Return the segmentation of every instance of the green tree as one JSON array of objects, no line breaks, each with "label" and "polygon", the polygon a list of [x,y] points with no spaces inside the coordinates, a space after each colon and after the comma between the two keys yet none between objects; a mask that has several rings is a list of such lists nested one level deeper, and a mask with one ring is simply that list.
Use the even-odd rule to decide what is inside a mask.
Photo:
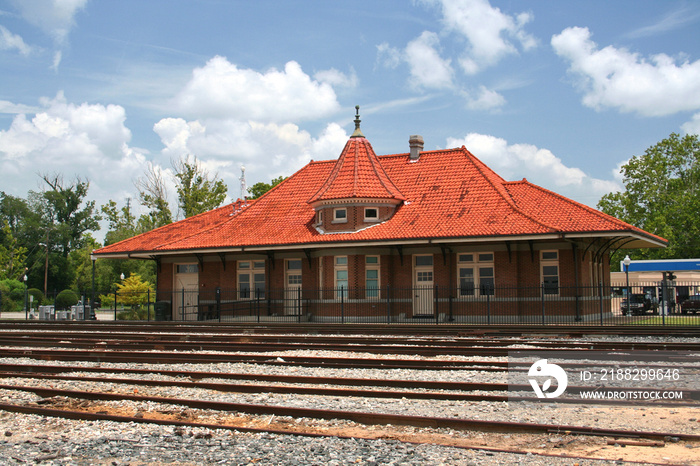
[{"label": "green tree", "polygon": [[286,177],[282,176],[272,179],[270,183],[259,182],[248,188],[248,191],[251,199],[256,199],[260,197],[274,187],[286,179]]},{"label": "green tree", "polygon": [[[19,244],[18,239],[13,236],[11,228],[8,224],[4,224],[0,230],[0,280],[11,278],[19,278],[25,271],[25,263],[27,256],[27,248]],[[0,220],[0,225],[3,223]]]},{"label": "green tree", "polygon": [[137,179],[134,184],[139,193],[140,204],[148,209],[148,213],[141,215],[138,220],[137,225],[137,229],[141,232],[149,231],[156,228],[172,223],[172,215],[167,198],[167,191],[166,186],[160,171],[156,170],[153,164],[149,163],[145,175]]},{"label": "green tree", "polygon": [[643,156],[634,156],[622,168],[624,191],[606,194],[598,203],[598,209],[649,232],[665,238],[670,242],[666,249],[650,249],[635,251],[634,259],[688,258],[700,257],[700,218],[697,214],[700,210],[700,141],[697,135],[688,135],[681,137],[673,132],[669,137],[647,149]]},{"label": "green tree", "polygon": [[135,217],[132,213],[130,199],[128,199],[126,206],[119,209],[113,200],[109,200],[107,204],[102,205],[100,210],[105,216],[109,223],[109,230],[105,236],[105,245],[109,245],[136,235]]},{"label": "green tree", "polygon": [[45,220],[48,226],[56,232],[56,242],[64,256],[67,257],[70,251],[75,248],[80,248],[83,244],[83,234],[88,231],[96,231],[100,229],[99,221],[101,217],[95,214],[95,201],[85,201],[89,187],[89,181],[84,181],[78,178],[71,185],[65,185],[61,175],[43,175],[42,178],[50,189],[43,192]]},{"label": "green tree", "polygon": [[226,197],[227,185],[215,175],[211,180],[209,173],[201,165],[195,156],[192,161],[187,157],[174,162],[176,189],[178,194],[178,205],[185,218],[214,209],[222,204]]},{"label": "green tree", "polygon": [[134,320],[142,320],[147,318],[147,313],[150,309],[142,309],[142,305],[147,303],[149,298],[153,299],[155,295],[153,286],[147,281],[143,281],[140,275],[134,274],[128,277],[121,283],[117,283],[117,296],[120,303],[130,306],[131,310],[118,316],[119,319]]}]

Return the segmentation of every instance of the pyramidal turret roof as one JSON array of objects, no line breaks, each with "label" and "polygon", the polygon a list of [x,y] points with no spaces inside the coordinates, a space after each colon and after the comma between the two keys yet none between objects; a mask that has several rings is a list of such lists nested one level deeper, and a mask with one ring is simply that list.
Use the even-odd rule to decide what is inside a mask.
[{"label": "pyramidal turret roof", "polygon": [[356,106],[355,130],[347,142],[327,180],[308,202],[312,203],[342,199],[377,199],[401,201],[406,199],[387,174],[380,162],[370,143],[360,131],[359,106]]}]

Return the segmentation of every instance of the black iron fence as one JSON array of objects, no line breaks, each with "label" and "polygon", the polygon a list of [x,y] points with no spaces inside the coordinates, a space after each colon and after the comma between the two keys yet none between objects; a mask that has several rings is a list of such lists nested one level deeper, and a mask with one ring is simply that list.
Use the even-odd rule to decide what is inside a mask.
[{"label": "black iron fence", "polygon": [[614,284],[610,286],[568,287],[545,285],[534,287],[444,287],[438,286],[403,288],[388,287],[376,288],[346,288],[310,289],[304,288],[263,290],[218,289],[210,291],[180,289],[134,294],[114,293],[113,307],[115,318],[136,318],[145,320],[209,321],[214,322],[269,322],[406,323],[447,324],[452,323],[497,324],[521,324],[670,325],[700,325],[700,295],[700,283],[661,283],[633,284]]},{"label": "black iron fence", "polygon": [[94,305],[90,293],[82,293],[83,300],[69,310],[36,310],[35,319],[91,319],[101,315],[101,319],[130,320],[229,322],[275,322],[406,323],[445,324],[451,323],[552,325],[557,324],[605,325],[648,325],[693,326],[700,325],[700,283],[659,282],[631,285],[621,284],[575,287],[553,286],[549,284],[533,287],[446,287],[438,286],[403,288],[387,287],[377,288],[269,289],[162,290],[133,293],[121,292],[95,293]]}]

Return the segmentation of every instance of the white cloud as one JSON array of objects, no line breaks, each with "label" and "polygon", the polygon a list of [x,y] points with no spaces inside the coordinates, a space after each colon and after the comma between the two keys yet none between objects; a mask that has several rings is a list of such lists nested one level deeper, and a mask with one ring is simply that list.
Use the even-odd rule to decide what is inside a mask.
[{"label": "white cloud", "polygon": [[215,166],[231,189],[235,184],[231,182],[240,176],[240,166],[244,164],[249,182],[266,181],[281,175],[287,176],[296,171],[312,159],[324,160],[337,158],[347,140],[348,136],[340,126],[334,123],[328,125],[316,139],[293,123],[267,123],[251,121],[223,120],[189,121],[179,118],[167,118],[157,122],[153,129],[160,137],[165,147],[162,152],[164,157],[163,164],[182,156],[193,155]]},{"label": "white cloud", "polygon": [[460,60],[462,67],[467,74],[474,74],[489,66],[493,65],[506,56],[518,53],[517,43],[524,50],[529,50],[537,46],[537,40],[525,31],[524,27],[533,17],[528,13],[521,13],[515,16],[506,15],[498,8],[491,6],[488,0],[426,0],[426,3],[437,4],[441,7],[442,15],[442,21],[447,32],[454,32],[467,39],[468,45],[463,56]]},{"label": "white cloud", "polygon": [[645,116],[661,116],[700,109],[700,59],[690,64],[687,60],[679,64],[671,57],[665,54],[657,54],[646,59],[623,48],[617,48],[610,46],[600,49],[591,39],[591,34],[587,28],[571,27],[552,37],[551,44],[557,54],[570,62],[570,73],[579,79],[577,83],[584,94],[583,104],[594,109],[609,107],[616,108],[623,112],[633,112]]},{"label": "white cloud", "polygon": [[567,166],[549,150],[539,148],[529,144],[510,144],[505,140],[494,136],[475,133],[469,133],[465,138],[448,138],[446,147],[455,147],[464,146],[498,174],[507,180],[514,180],[526,178],[533,183],[589,205],[594,206],[603,195],[620,189],[620,185],[614,180],[602,180],[589,177],[581,169]]},{"label": "white cloud", "polygon": [[377,62],[382,65],[388,68],[395,69],[401,64],[402,60],[402,53],[398,48],[392,47],[387,43],[385,42],[376,46],[377,50]]},{"label": "white cloud", "polygon": [[18,104],[8,101],[0,100],[0,114],[7,114],[34,113],[40,111],[39,108],[26,105],[22,104]]},{"label": "white cloud", "polygon": [[506,101],[504,97],[496,91],[488,89],[484,86],[480,86],[477,92],[473,93],[463,93],[467,103],[467,108],[474,110],[492,110],[497,109],[505,105]]},{"label": "white cloud", "polygon": [[47,34],[51,36],[57,45],[62,45],[75,24],[75,15],[84,8],[89,0],[14,0],[13,3],[25,20],[37,27]]},{"label": "white cloud", "polygon": [[689,122],[684,123],[680,128],[687,134],[695,134],[700,135],[700,113],[696,113]]},{"label": "white cloud", "polygon": [[450,64],[450,60],[441,58],[439,51],[439,39],[436,33],[428,31],[424,31],[419,37],[408,43],[405,52],[405,60],[409,64],[412,84],[417,87],[421,87],[439,89],[450,88],[453,86],[452,81],[452,70]]},{"label": "white cloud", "polygon": [[145,163],[144,151],[128,146],[132,133],[124,125],[126,118],[125,110],[119,105],[79,104],[68,103],[60,92],[54,99],[41,99],[42,109],[33,115],[21,113],[15,116],[9,128],[0,132],[0,170],[3,174],[3,190],[14,195],[25,196],[29,190],[44,189],[36,176],[36,183],[26,184],[33,174],[63,174],[67,181],[77,176],[91,181],[89,197],[101,205],[111,198],[122,201],[118,196],[122,193],[133,193],[132,180],[144,171]]},{"label": "white cloud", "polygon": [[343,73],[333,68],[320,71],[314,74],[314,79],[319,82],[326,83],[334,87],[338,87],[353,88],[357,87],[359,80],[357,75],[354,69],[351,69],[350,73],[348,74]]},{"label": "white cloud", "polygon": [[25,43],[21,36],[12,33],[8,29],[1,25],[0,26],[0,50],[17,50],[21,55],[27,56],[31,54],[33,50],[33,48]]},{"label": "white cloud", "polygon": [[301,66],[293,60],[287,63],[283,71],[272,69],[264,73],[248,69],[240,69],[223,57],[217,56],[208,61],[204,67],[195,69],[192,78],[182,91],[176,96],[175,103],[178,110],[191,117],[198,118],[213,118],[263,121],[270,122],[299,121],[327,116],[339,109],[335,92],[329,83],[316,81],[302,71]]}]

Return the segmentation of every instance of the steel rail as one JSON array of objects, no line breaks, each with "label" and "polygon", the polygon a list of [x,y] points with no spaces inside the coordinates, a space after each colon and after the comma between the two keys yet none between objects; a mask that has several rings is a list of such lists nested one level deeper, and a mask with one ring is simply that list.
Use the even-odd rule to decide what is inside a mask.
[{"label": "steel rail", "polygon": [[[45,360],[80,361],[126,363],[178,364],[187,363],[194,364],[227,363],[236,362],[267,365],[284,365],[304,367],[361,368],[399,369],[416,368],[424,370],[468,370],[477,367],[485,367],[479,370],[502,370],[508,367],[508,363],[504,361],[463,361],[436,359],[357,358],[337,357],[316,357],[282,356],[253,354],[227,353],[220,352],[208,353],[149,351],[138,352],[134,351],[98,350],[32,349],[14,349],[0,348],[0,358],[29,358]],[[664,353],[657,351],[642,351],[635,353],[634,360],[655,363],[663,356],[665,362],[681,363],[686,362],[697,363],[698,355],[678,355],[672,352]],[[620,354],[613,352],[597,353],[595,360],[612,360],[619,366]],[[567,352],[567,356],[577,359],[585,359],[585,353],[579,350]],[[562,363],[569,367],[585,367],[591,364],[577,363]],[[530,348],[517,350],[547,354],[547,350],[538,350]]]},{"label": "steel rail", "polygon": [[[330,343],[326,344],[297,342],[289,343],[225,343],[221,344],[201,342],[143,343],[127,341],[112,341],[96,339],[88,344],[79,344],[65,337],[61,339],[47,340],[38,336],[31,339],[0,339],[0,345],[22,347],[67,348],[146,351],[151,350],[174,351],[216,351],[239,352],[251,351],[262,352],[274,352],[294,350],[332,351],[341,352],[360,352],[364,353],[433,356],[451,355],[458,356],[502,357],[516,351],[529,351],[534,352],[555,351],[559,354],[579,354],[583,351],[633,351],[629,348],[613,349],[604,349],[573,347],[559,348],[555,347],[543,348],[531,348],[525,341],[506,348],[480,347],[457,347],[430,345],[408,346],[366,344],[350,345]],[[646,349],[634,350],[637,356],[649,355],[656,351],[681,351],[677,348],[671,349]],[[683,348],[700,352],[700,344]]]},{"label": "steel rail", "polygon": [[515,324],[509,325],[493,324],[486,326],[482,324],[427,324],[423,322],[417,323],[385,324],[338,323],[326,322],[322,323],[270,322],[264,324],[254,323],[207,322],[151,321],[121,321],[117,323],[113,321],[28,321],[22,320],[9,320],[0,322],[0,329],[36,328],[71,329],[114,331],[121,329],[132,331],[171,332],[178,329],[191,333],[202,332],[214,333],[235,331],[250,334],[265,333],[342,334],[407,335],[421,335],[484,336],[563,335],[575,336],[598,335],[658,336],[669,338],[679,336],[700,337],[700,327],[682,327],[643,325],[628,325],[629,319],[625,320],[626,325],[620,326],[580,325],[553,324],[549,325]]},{"label": "steel rail", "polygon": [[369,341],[374,345],[382,341],[382,346],[405,347],[431,346],[436,347],[473,347],[477,346],[500,347],[522,344],[535,344],[543,348],[580,348],[598,350],[676,350],[687,351],[700,349],[700,341],[694,343],[678,342],[646,342],[575,340],[570,339],[553,341],[538,337],[524,337],[496,339],[492,338],[456,337],[431,337],[419,336],[408,338],[398,337],[387,339],[386,337],[331,335],[322,336],[310,335],[254,335],[237,333],[221,334],[193,333],[189,332],[179,333],[110,332],[62,331],[16,331],[0,333],[0,343],[11,344],[40,339],[47,342],[69,342],[74,345],[89,345],[98,342],[109,342],[121,344],[151,344],[155,345],[172,344],[188,344],[192,345],[207,344],[250,344],[273,343],[329,344],[366,345]]},{"label": "steel rail", "polygon": [[[249,427],[238,424],[218,424],[170,419],[138,417],[49,408],[16,405],[4,403],[0,403],[0,410],[11,412],[75,420],[98,421],[109,421],[114,422],[148,424],[206,429],[213,430],[219,429],[250,433],[263,433],[318,438],[333,438],[374,441],[381,437],[357,435],[357,431],[351,436],[320,431],[320,432],[301,431],[292,429],[266,428]],[[604,461],[611,461],[610,458],[590,456],[574,455],[563,453],[551,453],[518,449],[498,448],[481,445],[470,445],[466,441],[445,443],[441,442],[411,441],[403,436],[397,439],[403,443],[415,445],[432,445],[494,453],[501,453],[572,459],[577,460]],[[659,463],[644,460],[643,464],[667,466],[667,462]],[[634,462],[642,464],[639,460]]]},{"label": "steel rail", "polygon": [[[231,393],[269,393],[322,396],[379,398],[392,399],[441,400],[479,402],[544,402],[539,398],[514,395],[493,395],[458,393],[453,391],[485,391],[510,392],[531,391],[531,386],[523,384],[438,382],[433,385],[441,385],[452,392],[433,392],[337,388],[319,387],[304,387],[296,385],[272,385],[190,381],[176,380],[172,381],[109,377],[70,376],[15,372],[0,372],[0,378],[15,378],[88,382],[160,387],[168,387],[205,389]],[[700,406],[700,390],[677,390],[683,392],[683,400],[694,400],[696,402],[651,400],[647,403],[636,401],[598,399],[592,404],[640,406],[685,406],[696,407]],[[304,381],[291,382],[278,376],[275,380],[271,377],[265,379],[285,383],[300,383],[308,385],[363,386],[386,386],[390,381],[379,381],[383,385],[371,384],[369,379],[322,378],[325,381],[313,381],[311,377],[306,377]],[[590,404],[592,400],[563,397],[558,397],[557,402],[569,404]],[[583,391],[591,392],[591,387],[567,386],[568,395],[576,395]],[[423,389],[428,385],[417,381],[412,385],[406,380],[400,382],[402,388]],[[648,387],[615,387],[616,390],[626,391],[652,389]],[[9,389],[10,385],[0,384],[0,389]]]},{"label": "steel rail", "polygon": [[[465,431],[516,433],[549,433],[616,437],[627,438],[643,438],[653,440],[662,440],[669,437],[674,437],[681,441],[700,442],[700,434],[694,434],[648,431],[636,431],[583,426],[548,424],[524,423],[505,421],[489,421],[474,419],[461,419],[423,416],[336,410],[331,410],[226,402],[219,402],[178,398],[145,396],[139,395],[110,393],[23,386],[11,386],[13,390],[30,392],[45,398],[58,397],[105,401],[120,401],[149,402],[185,406],[194,409],[210,410],[262,415],[289,416],[293,418],[341,419],[368,425],[397,425],[418,427],[441,428]],[[9,410],[13,405],[0,404],[0,409]]]}]

